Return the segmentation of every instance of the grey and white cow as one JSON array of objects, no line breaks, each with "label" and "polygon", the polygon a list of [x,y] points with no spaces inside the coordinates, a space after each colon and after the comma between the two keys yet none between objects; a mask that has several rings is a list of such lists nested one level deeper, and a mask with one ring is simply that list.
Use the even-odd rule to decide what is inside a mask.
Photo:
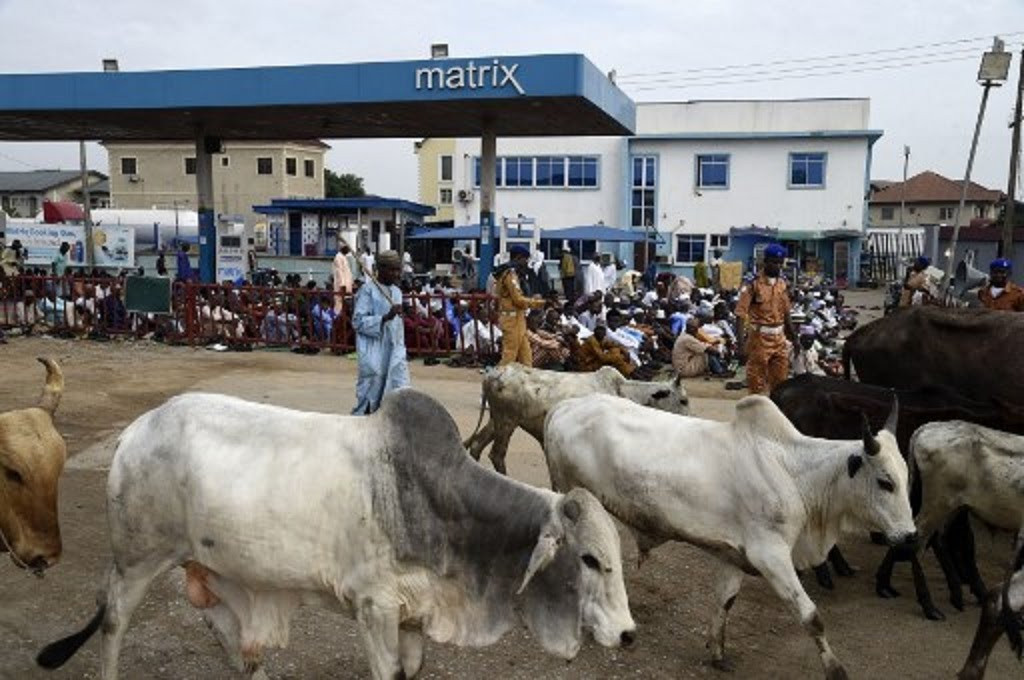
[{"label": "grey and white cow", "polygon": [[[484,449],[491,444],[489,456],[495,469],[505,475],[505,459],[509,442],[514,431],[521,426],[544,447],[544,419],[552,407],[565,399],[594,394],[607,394],[626,398],[638,404],[676,414],[685,415],[689,414],[689,403],[686,391],[679,378],[663,382],[645,382],[629,380],[614,368],[606,366],[593,373],[568,373],[537,369],[514,363],[488,372],[483,380],[480,418],[476,430],[464,444],[474,459],[479,460]],[[490,405],[490,419],[481,429],[484,407]]]},{"label": "grey and white cow", "polygon": [[729,667],[724,658],[726,619],[746,573],[764,576],[777,595],[787,604],[816,643],[828,679],[848,677],[828,644],[821,619],[797,576],[796,569],[820,564],[842,530],[880,530],[892,544],[912,541],[915,533],[907,491],[907,468],[891,431],[883,430],[875,437],[866,431],[862,440],[840,441],[802,436],[769,399],[754,395],[737,402],[735,420],[725,423],[652,411],[617,397],[601,395],[567,400],[552,409],[545,426],[547,464],[555,490],[579,486],[589,489],[611,513],[636,532],[641,554],[668,540],[681,540],[704,549],[719,560],[715,597],[717,605],[708,634],[714,666]]},{"label": "grey and white cow", "polygon": [[389,394],[376,414],[358,417],[301,412],[220,395],[186,393],[139,417],[121,436],[109,476],[108,510],[114,558],[97,614],[84,631],[46,647],[37,659],[45,668],[62,665],[102,624],[102,679],[116,679],[120,647],[131,616],[154,578],[174,567],[185,566],[187,599],[202,611],[238,668],[258,677],[264,648],[287,645],[290,618],[301,605],[316,605],[348,613],[357,620],[374,679],[414,677],[422,665],[424,638],[474,647],[493,643],[517,621],[518,611],[545,650],[568,659],[576,656],[585,629],[605,647],[632,643],[635,632],[623,581],[619,537],[610,517],[590,493],[576,489],[563,496],[507,479],[472,462],[462,448],[456,424],[437,401],[411,389]]}]

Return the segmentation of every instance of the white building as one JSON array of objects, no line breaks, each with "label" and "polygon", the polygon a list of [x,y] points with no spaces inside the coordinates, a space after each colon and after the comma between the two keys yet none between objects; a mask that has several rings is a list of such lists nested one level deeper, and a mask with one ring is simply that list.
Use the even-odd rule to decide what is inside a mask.
[{"label": "white building", "polygon": [[[776,239],[786,244],[801,267],[853,282],[858,278],[860,238],[867,223],[866,198],[869,186],[871,146],[883,133],[869,128],[869,99],[816,99],[784,101],[704,101],[637,104],[637,134],[629,138],[499,138],[495,218],[523,215],[535,219],[542,229],[596,224],[658,231],[660,261],[688,270],[721,247],[726,259],[750,262],[758,245]],[[426,179],[421,171],[420,202],[438,207],[441,215],[450,201],[455,227],[479,222],[479,139],[458,139],[452,144],[419,144],[420,168],[436,162],[422,157],[424,153],[453,154],[450,162],[438,156],[436,166],[445,170]],[[643,263],[642,249],[622,246],[618,255]]]}]

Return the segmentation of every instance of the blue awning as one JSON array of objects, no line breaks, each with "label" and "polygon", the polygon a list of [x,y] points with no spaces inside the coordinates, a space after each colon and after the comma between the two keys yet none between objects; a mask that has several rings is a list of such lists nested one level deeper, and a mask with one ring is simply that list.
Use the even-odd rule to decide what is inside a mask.
[{"label": "blue awning", "polygon": [[408,236],[409,239],[424,240],[449,239],[456,240],[477,240],[480,236],[480,224],[456,227],[436,229],[418,229]]},{"label": "blue awning", "polygon": [[[643,230],[634,231],[601,225],[591,225],[589,226],[579,226],[557,229],[544,230],[542,234],[543,239],[566,240],[591,240],[603,242],[642,242],[646,239]],[[658,231],[651,229],[650,235],[654,241],[658,239]]]}]

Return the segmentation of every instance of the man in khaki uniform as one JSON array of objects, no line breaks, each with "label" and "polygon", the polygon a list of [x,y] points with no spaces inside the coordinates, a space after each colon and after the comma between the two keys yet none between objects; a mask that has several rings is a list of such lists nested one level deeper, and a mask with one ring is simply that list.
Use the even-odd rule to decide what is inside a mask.
[{"label": "man in khaki uniform", "polygon": [[527,298],[522,292],[518,273],[526,268],[529,260],[529,251],[521,246],[513,246],[510,250],[511,259],[509,263],[498,268],[495,272],[496,285],[495,290],[499,301],[500,325],[502,333],[502,356],[499,366],[517,362],[529,367],[533,365],[532,351],[527,334],[526,310],[543,307],[543,300]]},{"label": "man in khaki uniform", "polygon": [[995,310],[1024,312],[1024,289],[1009,281],[1009,274],[1012,268],[1011,261],[1002,257],[993,261],[990,265],[990,275],[988,284],[980,289],[978,295],[980,301],[984,307]]},{"label": "man in khaki uniform", "polygon": [[765,249],[763,270],[752,282],[742,286],[735,313],[742,322],[741,328],[746,337],[747,371],[749,393],[767,395],[778,385],[789,377],[789,352],[786,338],[795,338],[790,322],[790,302],[787,283],[781,276],[781,268],[786,252],[781,245],[771,244]]},{"label": "man in khaki uniform", "polygon": [[911,306],[914,294],[921,291],[924,295],[926,304],[930,299],[930,288],[927,274],[925,270],[930,266],[930,259],[924,256],[920,256],[915,261],[912,267],[907,273],[901,294],[899,306],[904,307]]}]

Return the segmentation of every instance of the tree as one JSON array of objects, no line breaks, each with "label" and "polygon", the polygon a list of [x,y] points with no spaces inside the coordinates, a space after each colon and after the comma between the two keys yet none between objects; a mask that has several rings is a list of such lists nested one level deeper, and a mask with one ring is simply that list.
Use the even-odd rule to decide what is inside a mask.
[{"label": "tree", "polygon": [[363,185],[363,178],[352,173],[337,174],[326,168],[324,169],[325,179],[325,196],[328,198],[338,198],[359,197],[367,195]]}]

